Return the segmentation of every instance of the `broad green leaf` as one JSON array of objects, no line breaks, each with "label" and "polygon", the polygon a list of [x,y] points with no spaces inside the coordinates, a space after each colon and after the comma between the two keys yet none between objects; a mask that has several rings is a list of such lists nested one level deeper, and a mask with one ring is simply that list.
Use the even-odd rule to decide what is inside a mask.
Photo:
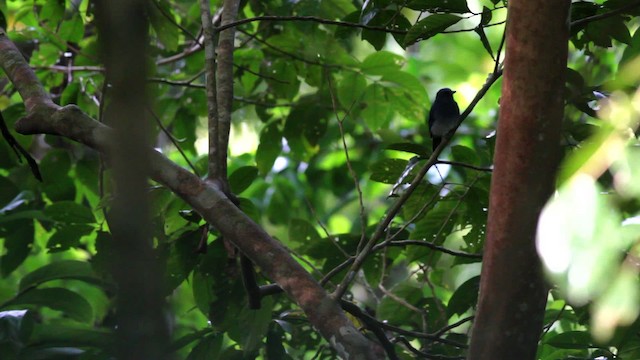
[{"label": "broad green leaf", "polygon": [[91,210],[88,208],[70,201],[61,201],[50,205],[45,208],[44,214],[48,216],[55,221],[70,224],[86,224],[95,223],[95,218]]},{"label": "broad green leaf", "polygon": [[322,241],[322,239],[315,227],[309,222],[303,219],[295,218],[290,220],[289,229],[289,242],[304,243]]},{"label": "broad green leaf", "polygon": [[[630,245],[620,230],[620,214],[611,205],[606,197],[602,194],[600,186],[591,178],[585,175],[577,175],[560,187],[556,194],[543,208],[538,224],[537,237],[538,252],[549,273],[556,282],[561,292],[576,304],[582,304],[600,294],[607,286],[612,274],[617,271],[621,249],[625,249]],[[572,280],[572,274],[580,274],[580,281]],[[599,266],[592,266],[595,262]]]},{"label": "broad green leaf", "polygon": [[479,159],[476,152],[472,149],[468,147],[461,145],[456,145],[451,148],[453,159],[456,161],[471,165],[476,165]]},{"label": "broad green leaf", "polygon": [[612,280],[610,277],[611,285],[601,297],[595,302],[593,310],[592,327],[592,334],[598,341],[602,342],[609,341],[613,335],[616,327],[623,326],[629,326],[638,318],[639,312],[638,304],[640,300],[640,293],[637,272],[633,270],[622,267]]},{"label": "broad green leaf", "polygon": [[103,284],[103,281],[97,276],[88,262],[73,260],[61,260],[43,266],[29,273],[22,278],[18,290],[22,292],[31,287],[36,287],[48,281],[63,279],[70,279],[83,281],[92,284]]},{"label": "broad green leaf", "polygon": [[5,277],[15,270],[24,261],[31,251],[34,240],[34,223],[32,219],[28,218],[4,224],[0,229],[0,238],[4,238],[4,253],[0,258],[0,274]]},{"label": "broad green leaf", "polygon": [[47,247],[50,253],[56,252],[65,251],[71,248],[76,248],[80,246],[80,240],[83,236],[91,234],[95,230],[94,226],[83,224],[68,224],[56,229],[55,233],[50,237],[47,243]]},{"label": "broad green leaf", "polygon": [[173,22],[177,22],[169,4],[165,1],[154,0],[153,3],[146,7],[148,10],[150,22],[159,39],[168,51],[174,51],[177,49],[179,40],[179,33],[180,29]]},{"label": "broad green leaf", "polygon": [[209,334],[204,337],[196,344],[188,355],[187,360],[202,360],[215,359],[220,358],[220,353],[222,348],[223,338],[222,334]]},{"label": "broad green leaf", "polygon": [[483,10],[482,12],[480,25],[485,25],[489,24],[492,18],[492,11],[488,8],[485,6],[483,6]]},{"label": "broad green leaf", "polygon": [[407,160],[399,159],[383,159],[373,164],[370,169],[371,173],[370,180],[387,184],[395,184],[402,174],[405,169],[407,165]]},{"label": "broad green leaf", "polygon": [[374,83],[367,86],[361,103],[364,107],[361,112],[361,116],[372,131],[376,131],[387,126],[393,116],[393,111],[390,106],[389,97],[387,93],[387,89],[383,86],[379,84]]},{"label": "broad green leaf", "polygon": [[404,42],[405,47],[413,44],[419,41],[426,40],[444,31],[449,27],[459,22],[462,18],[458,16],[449,14],[433,14],[421,20],[411,28],[405,37]]},{"label": "broad green leaf", "polygon": [[640,30],[636,30],[629,44],[629,46],[625,47],[620,63],[621,66],[628,63],[633,60],[640,56]]},{"label": "broad green leaf", "polygon": [[34,327],[34,331],[31,340],[33,343],[44,344],[50,347],[96,347],[104,349],[108,349],[114,345],[115,337],[113,331],[105,328],[98,328],[92,324],[79,324],[76,322],[56,320],[49,323],[39,324]]},{"label": "broad green leaf", "polygon": [[229,182],[231,190],[234,194],[239,194],[249,187],[254,180],[258,177],[258,168],[253,166],[243,166],[234,171],[229,177]]},{"label": "broad green leaf", "polygon": [[425,157],[429,154],[429,150],[424,146],[419,144],[411,143],[393,143],[386,146],[386,150],[393,150],[405,152],[414,154]]},{"label": "broad green leaf", "polygon": [[40,18],[44,21],[48,21],[50,25],[55,24],[62,19],[64,15],[65,7],[64,0],[51,0],[45,2],[40,11]]},{"label": "broad green leaf", "polygon": [[170,347],[169,352],[174,352],[184,347],[197,340],[204,339],[206,335],[210,334],[213,330],[209,328],[204,329],[200,330],[189,333],[173,341]]},{"label": "broad green leaf", "polygon": [[257,167],[261,175],[264,176],[270,171],[276,159],[280,155],[282,148],[282,133],[279,127],[279,121],[273,121],[263,128],[260,135],[260,143],[256,152],[256,159]]},{"label": "broad green leaf", "polygon": [[381,80],[390,85],[388,89],[388,93],[390,98],[390,102],[394,104],[394,108],[403,116],[408,119],[420,122],[426,118],[426,105],[428,102],[428,97],[424,87],[416,77],[406,72],[400,71],[391,71],[384,75]]},{"label": "broad green leaf", "polygon": [[627,44],[631,43],[631,37],[622,17],[620,16],[612,16],[599,21],[589,22],[586,28],[586,36],[594,45],[607,48],[612,46],[611,40],[614,39],[623,42]]},{"label": "broad green leaf", "polygon": [[386,51],[381,51],[373,53],[363,60],[360,66],[361,70],[366,74],[373,75],[384,75],[390,72],[394,72],[399,70],[404,62],[404,58],[402,56]]},{"label": "broad green leaf", "polygon": [[198,262],[198,258],[194,254],[199,245],[207,225],[192,231],[187,231],[172,243],[168,252],[166,263],[166,275],[165,280],[167,296],[186,280]]},{"label": "broad green leaf", "polygon": [[553,337],[546,341],[546,344],[553,346],[557,348],[568,349],[584,349],[590,347],[591,343],[591,338],[588,332],[584,331],[568,331],[559,334]]},{"label": "broad green leaf", "polygon": [[53,201],[68,200],[73,200],[75,197],[75,186],[68,174],[71,168],[71,161],[68,154],[61,150],[55,150],[47,153],[40,163],[40,171],[44,181],[43,186],[43,190],[49,199]]},{"label": "broad green leaf", "polygon": [[262,73],[267,76],[266,81],[276,97],[292,100],[298,93],[301,81],[297,78],[297,70],[294,64],[290,61],[286,61],[278,58],[277,60],[268,62],[263,65]]},{"label": "broad green leaf", "polygon": [[447,307],[447,315],[450,317],[454,315],[461,315],[476,306],[480,282],[480,277],[476,276],[466,281],[457,288],[449,300]]},{"label": "broad green leaf", "polygon": [[5,304],[5,307],[14,307],[27,305],[44,306],[61,312],[73,319],[82,322],[90,322],[93,318],[93,309],[87,300],[82,296],[72,291],[62,288],[45,288],[41,289],[32,289],[20,294]]},{"label": "broad green leaf", "polygon": [[361,100],[367,85],[366,80],[364,76],[355,72],[348,72],[343,77],[341,81],[339,82],[337,92],[339,101],[346,110],[357,110],[356,104]]},{"label": "broad green leaf", "polygon": [[[251,310],[245,307],[240,312],[235,320],[234,325],[229,330],[228,334],[230,338],[241,344],[244,351],[250,353],[257,349],[262,344],[262,339],[266,336],[268,328],[272,318],[273,297],[266,297],[261,300],[261,308],[257,310]],[[246,324],[252,324],[248,328]]]},{"label": "broad green leaf", "polygon": [[79,14],[75,14],[70,20],[66,20],[61,23],[58,35],[65,41],[77,43],[81,41],[84,35],[84,26],[82,18]]}]

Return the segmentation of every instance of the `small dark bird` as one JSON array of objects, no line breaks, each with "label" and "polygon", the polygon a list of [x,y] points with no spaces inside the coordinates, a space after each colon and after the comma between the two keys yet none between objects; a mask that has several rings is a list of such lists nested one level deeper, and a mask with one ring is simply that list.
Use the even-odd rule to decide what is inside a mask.
[{"label": "small dark bird", "polygon": [[433,150],[435,150],[442,140],[442,137],[453,131],[458,121],[460,115],[460,111],[458,105],[452,96],[456,92],[448,88],[443,88],[438,91],[435,101],[432,104],[429,114],[428,122],[430,134],[433,140]]}]

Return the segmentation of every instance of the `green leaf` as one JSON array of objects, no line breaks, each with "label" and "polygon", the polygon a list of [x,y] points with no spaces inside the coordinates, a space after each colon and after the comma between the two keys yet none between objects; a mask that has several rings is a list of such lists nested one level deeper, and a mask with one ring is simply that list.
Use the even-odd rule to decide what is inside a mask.
[{"label": "green leaf", "polygon": [[453,160],[467,164],[472,165],[476,165],[479,161],[478,157],[477,152],[470,148],[462,145],[456,145],[451,148]]},{"label": "green leaf", "polygon": [[384,75],[390,72],[394,72],[400,70],[401,67],[405,60],[402,56],[386,51],[379,51],[373,53],[366,58],[365,59],[360,66],[361,70],[366,74],[373,75]]},{"label": "green leaf", "polygon": [[40,11],[40,16],[41,20],[50,22],[50,24],[56,24],[62,19],[64,15],[65,7],[64,0],[51,0],[45,2]]},{"label": "green leaf", "polygon": [[390,99],[390,103],[394,103],[394,108],[403,116],[410,120],[421,121],[426,118],[426,109],[425,105],[428,101],[428,97],[425,88],[416,77],[407,72],[399,71],[393,71],[384,75],[381,80],[390,85],[387,89]]},{"label": "green leaf", "polygon": [[[230,338],[241,344],[243,349],[246,353],[250,353],[257,349],[262,344],[262,339],[266,336],[268,328],[272,318],[273,297],[266,297],[261,300],[261,308],[257,310],[251,310],[246,307],[244,307],[236,318],[233,326],[229,330],[228,334]],[[252,324],[248,328],[246,324]]]},{"label": "green leaf", "polygon": [[546,344],[557,348],[566,349],[585,349],[590,347],[591,343],[591,337],[587,331],[566,331],[568,332],[561,333],[553,337],[546,341]]},{"label": "green leaf", "polygon": [[64,20],[60,26],[58,34],[61,38],[69,42],[77,43],[81,41],[84,35],[84,26],[82,18],[79,14],[75,14],[70,20]]},{"label": "green leaf", "polygon": [[289,229],[289,239],[291,242],[304,243],[315,242],[323,240],[313,225],[309,222],[303,219],[294,218],[290,220]]},{"label": "green leaf", "polygon": [[483,10],[482,12],[480,25],[485,25],[489,24],[492,18],[492,11],[488,8],[485,6],[483,6]]},{"label": "green leaf", "polygon": [[383,159],[373,164],[370,169],[371,173],[370,180],[387,184],[394,184],[399,179],[407,165],[409,161],[401,159]]},{"label": "green leaf", "polygon": [[614,16],[597,21],[591,22],[587,25],[586,33],[585,33],[588,39],[596,45],[602,47],[612,47],[611,38],[627,44],[631,44],[631,37],[623,19],[622,16]]},{"label": "green leaf", "polygon": [[57,229],[55,233],[50,237],[47,246],[49,252],[58,252],[67,250],[71,248],[77,248],[80,244],[80,240],[83,236],[91,234],[95,229],[93,226],[84,224],[68,224]]},{"label": "green leaf", "polygon": [[90,224],[95,223],[95,218],[91,210],[88,208],[70,201],[61,201],[50,205],[45,208],[44,214],[48,216],[55,221],[70,224]]},{"label": "green leaf", "polygon": [[229,177],[229,182],[231,190],[234,194],[239,194],[246,190],[258,176],[258,168],[254,166],[244,166],[235,170]]},{"label": "green leaf", "polygon": [[356,105],[363,97],[367,84],[365,77],[359,73],[353,72],[349,72],[343,75],[343,79],[339,82],[337,92],[339,101],[345,109],[356,110]]},{"label": "green leaf", "polygon": [[71,168],[71,161],[68,154],[65,151],[57,149],[47,153],[40,163],[40,170],[44,181],[43,185],[43,190],[47,197],[53,201],[68,200],[74,200],[76,191],[75,186],[68,174]]},{"label": "green leaf", "polygon": [[28,305],[43,306],[60,311],[75,320],[82,322],[89,322],[93,320],[93,310],[90,304],[85,298],[74,292],[63,288],[46,288],[42,289],[32,289],[20,294],[5,304],[5,307],[12,307]]},{"label": "green leaf", "polygon": [[623,53],[622,57],[620,61],[620,66],[622,66],[637,58],[640,54],[640,29],[637,29],[634,34],[630,41],[629,46],[625,47]]},{"label": "green leaf", "polygon": [[493,58],[493,51],[491,47],[491,45],[486,35],[483,27],[477,27],[474,31],[477,33],[480,38],[482,44],[485,49],[489,55]]},{"label": "green leaf", "polygon": [[392,150],[405,152],[415,154],[420,156],[425,157],[429,154],[428,148],[419,144],[411,143],[393,143],[386,146],[386,150]]},{"label": "green leaf", "polygon": [[372,131],[376,131],[381,128],[386,127],[393,117],[393,112],[391,108],[386,88],[379,84],[373,83],[366,88],[362,103],[364,107],[361,112],[361,116]]},{"label": "green leaf", "polygon": [[189,354],[186,360],[199,360],[218,359],[222,348],[223,338],[222,334],[209,334],[201,339],[193,348]]},{"label": "green leaf", "polygon": [[168,3],[165,1],[154,0],[153,3],[146,7],[148,10],[150,23],[159,39],[168,51],[174,51],[177,49],[179,40],[180,30],[173,22],[177,22]]},{"label": "green leaf", "polygon": [[264,64],[261,73],[268,75],[266,81],[276,97],[292,100],[298,93],[299,89],[301,83],[297,76],[297,70],[293,62],[280,59],[276,59],[275,61],[271,61]]},{"label": "green leaf", "polygon": [[410,9],[421,11],[437,12],[456,13],[466,13],[470,12],[466,0],[411,0],[407,5]]},{"label": "green leaf", "polygon": [[450,317],[454,315],[461,315],[476,306],[481,277],[477,276],[469,279],[459,286],[449,300],[447,307],[447,315]]},{"label": "green leaf", "polygon": [[19,291],[24,291],[30,287],[36,287],[48,281],[63,279],[71,279],[78,280],[92,284],[100,285],[104,283],[95,273],[92,268],[90,263],[82,261],[72,260],[61,260],[43,266],[27,274],[20,280]]},{"label": "green leaf", "polygon": [[426,40],[444,31],[449,27],[463,19],[459,16],[448,14],[433,14],[424,19],[421,20],[412,27],[406,35],[404,41],[404,45],[405,47],[413,44],[419,41]]},{"label": "green leaf", "polygon": [[30,342],[37,344],[43,344],[49,347],[96,347],[104,349],[108,349],[113,346],[115,339],[114,331],[103,328],[97,328],[92,324],[80,324],[65,320],[64,319],[36,325]]},{"label": "green leaf", "polygon": [[168,351],[171,353],[183,348],[196,340],[200,340],[205,338],[205,336],[213,332],[213,329],[209,328],[204,329],[200,330],[189,333],[173,341]]},{"label": "green leaf", "polygon": [[33,245],[34,237],[35,233],[34,228],[34,223],[32,219],[28,218],[10,222],[3,225],[0,229],[0,237],[4,238],[4,253],[0,259],[0,272],[3,277],[7,276],[17,268],[26,258],[29,254]]},{"label": "green leaf", "polygon": [[257,167],[261,175],[264,176],[271,170],[276,159],[280,155],[282,148],[282,133],[279,127],[279,121],[273,121],[263,128],[260,137],[260,143],[256,152],[256,159]]}]

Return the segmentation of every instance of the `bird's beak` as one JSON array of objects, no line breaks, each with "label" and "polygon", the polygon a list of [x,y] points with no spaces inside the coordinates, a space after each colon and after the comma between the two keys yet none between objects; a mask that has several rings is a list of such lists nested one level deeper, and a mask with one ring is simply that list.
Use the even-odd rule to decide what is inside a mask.
[{"label": "bird's beak", "polygon": [[452,93],[456,93],[458,91],[453,91],[452,89]]}]

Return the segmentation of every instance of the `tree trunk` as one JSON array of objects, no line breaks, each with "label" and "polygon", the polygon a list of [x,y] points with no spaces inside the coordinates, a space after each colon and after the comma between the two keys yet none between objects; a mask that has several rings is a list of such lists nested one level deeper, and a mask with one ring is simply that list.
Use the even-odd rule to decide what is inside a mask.
[{"label": "tree trunk", "polygon": [[554,180],[560,157],[560,134],[563,115],[563,95],[569,33],[568,17],[570,0],[539,1],[523,0],[510,0],[508,5],[507,46],[498,131],[491,190],[488,226],[476,319],[473,329],[468,359],[534,359],[541,330],[547,295],[547,291],[535,247],[535,237],[537,221],[541,209],[554,189]]}]

